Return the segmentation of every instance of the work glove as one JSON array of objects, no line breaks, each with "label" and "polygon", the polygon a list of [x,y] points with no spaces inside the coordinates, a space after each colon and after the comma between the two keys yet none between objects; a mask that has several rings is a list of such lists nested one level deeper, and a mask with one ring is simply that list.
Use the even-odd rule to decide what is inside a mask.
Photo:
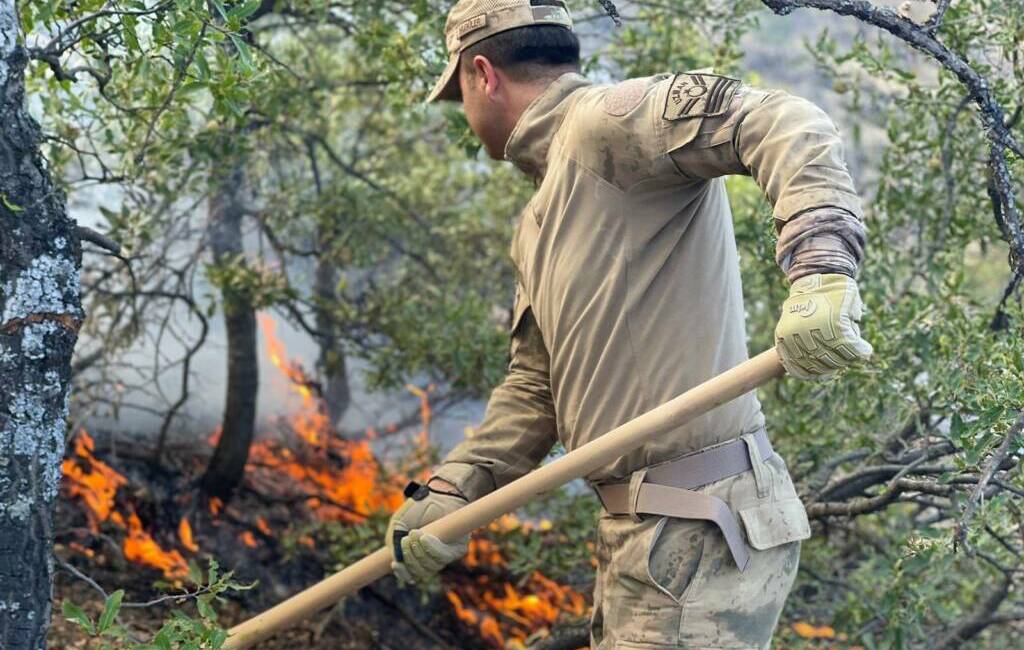
[{"label": "work glove", "polygon": [[392,554],[391,570],[402,583],[425,583],[441,571],[443,567],[465,555],[468,550],[469,535],[453,543],[444,542],[434,535],[423,532],[420,528],[460,508],[469,501],[461,495],[451,492],[437,490],[424,485],[411,483],[406,489],[407,499],[391,518],[386,533],[386,544]]},{"label": "work glove", "polygon": [[782,313],[775,332],[776,347],[783,365],[789,374],[800,379],[826,379],[835,375],[838,370],[869,358],[873,351],[872,346],[861,337],[858,323],[864,311],[856,281],[848,276],[835,273],[816,273],[799,278],[791,285],[789,298],[783,303]]}]

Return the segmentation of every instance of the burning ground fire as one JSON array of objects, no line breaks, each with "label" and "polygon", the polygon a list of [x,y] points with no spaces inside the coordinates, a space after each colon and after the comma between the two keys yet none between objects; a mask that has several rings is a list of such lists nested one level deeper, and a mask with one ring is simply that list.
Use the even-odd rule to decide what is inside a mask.
[{"label": "burning ground fire", "polygon": [[[122,552],[127,560],[159,570],[169,579],[180,579],[188,574],[187,562],[177,550],[166,551],[144,528],[141,521],[131,506],[119,510],[116,504],[117,491],[128,484],[127,479],[107,464],[93,456],[94,440],[85,430],[81,430],[75,438],[73,452],[63,463],[65,493],[69,497],[79,497],[84,505],[89,528],[94,533],[100,533],[100,524],[108,522],[127,533],[122,546]],[[188,521],[183,518],[179,525],[179,533],[183,534],[182,541],[185,547],[193,546]]]},{"label": "burning ground fire", "polygon": [[[545,576],[539,571],[533,571],[521,589],[506,580],[496,580],[485,574],[477,576],[475,581],[469,582],[456,581],[456,586],[445,594],[460,621],[469,626],[477,628],[482,638],[496,648],[523,648],[525,639],[538,630],[550,628],[563,613],[579,618],[586,614],[587,607],[583,595],[569,587],[561,585]],[[490,539],[476,537],[471,540],[464,564],[471,568],[505,568],[507,563],[498,545]],[[529,522],[521,522],[513,515],[506,515],[489,526],[489,530],[497,533],[518,530],[528,533],[535,529],[545,531],[550,529],[551,522],[543,519],[537,527]]]},{"label": "burning ground fire", "polygon": [[[246,470],[247,484],[264,493],[281,493],[281,484],[319,520],[358,524],[373,512],[391,513],[402,503],[408,469],[385,470],[370,447],[375,434],[371,429],[364,440],[345,440],[335,435],[310,379],[299,364],[288,360],[271,318],[261,314],[260,323],[272,362],[288,379],[303,403],[300,409],[288,418],[286,430],[294,435],[289,441],[261,440],[252,446]],[[516,585],[507,580],[507,563],[498,545],[487,537],[473,537],[464,565],[469,571],[453,572],[446,595],[459,622],[476,630],[482,639],[495,648],[522,648],[525,638],[550,627],[561,615],[585,616],[586,604],[582,595],[568,586],[561,585],[536,571]],[[202,552],[187,516],[180,519],[173,537],[167,532],[160,538],[169,542],[161,546],[126,497],[118,498],[119,491],[129,486],[128,478],[94,456],[94,441],[84,429],[77,434],[64,466],[64,497],[77,500],[85,512],[88,529],[97,536],[104,525],[122,531],[124,539],[120,550],[128,561],[157,570],[168,580],[181,581],[188,573],[188,558]],[[426,467],[429,459],[429,425],[432,417],[427,389],[408,387],[420,399],[422,426],[415,449],[405,461],[412,467]],[[256,531],[266,539],[275,535],[266,518],[257,516],[249,529],[238,534],[239,542],[256,549],[261,543]],[[493,532],[548,530],[552,525],[544,520],[537,526],[508,515],[490,526]],[[218,521],[228,506],[214,497],[209,502],[210,514]],[[74,541],[68,546],[92,558],[94,551]],[[315,544],[312,537],[304,536],[298,541],[311,549]],[[426,479],[427,469],[411,473],[419,480]],[[209,439],[211,446],[218,441],[219,429]]]}]

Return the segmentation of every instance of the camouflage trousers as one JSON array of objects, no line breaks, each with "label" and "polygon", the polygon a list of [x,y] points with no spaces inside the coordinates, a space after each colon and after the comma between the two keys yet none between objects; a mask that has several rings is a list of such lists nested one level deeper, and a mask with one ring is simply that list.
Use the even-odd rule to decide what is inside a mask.
[{"label": "camouflage trousers", "polygon": [[[761,479],[771,481],[771,493],[758,495],[752,471],[711,483],[697,491],[723,498],[733,511],[761,514],[741,517],[751,556],[746,570],[740,573],[718,526],[707,521],[645,515],[638,523],[628,516],[612,516],[604,512],[598,523],[596,551],[597,571],[591,627],[591,650],[722,649],[760,650],[769,648],[779,616],[797,573],[801,540],[809,535],[806,518],[783,459],[777,455],[763,461],[766,467]],[[749,545],[755,539],[757,548]]]}]

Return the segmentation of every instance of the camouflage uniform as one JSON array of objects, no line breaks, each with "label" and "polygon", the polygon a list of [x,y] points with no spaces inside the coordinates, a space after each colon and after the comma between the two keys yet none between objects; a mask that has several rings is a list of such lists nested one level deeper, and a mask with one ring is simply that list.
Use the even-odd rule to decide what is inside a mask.
[{"label": "camouflage uniform", "polygon": [[[864,240],[860,203],[844,163],[841,140],[831,120],[816,105],[784,92],[758,89],[705,70],[596,85],[574,72],[560,76],[524,111],[506,146],[506,158],[536,181],[538,189],[521,214],[511,248],[517,279],[508,376],[492,393],[481,428],[450,452],[435,474],[456,485],[471,501],[533,470],[558,440],[570,451],[748,358],[738,258],[723,175],[750,174],[773,204],[775,226],[781,233],[777,259],[791,279],[810,272],[856,272]],[[785,463],[777,454],[752,471],[708,484],[698,491],[720,497],[741,517],[751,556],[745,572],[738,570],[717,527],[705,521],[653,516],[601,516],[597,528],[597,577],[592,625],[592,648],[766,648],[796,574],[801,540],[810,534]],[[753,391],[624,456],[586,477],[593,484],[628,481],[636,471],[763,428],[765,416]],[[764,503],[787,504],[778,517],[762,516]]]}]

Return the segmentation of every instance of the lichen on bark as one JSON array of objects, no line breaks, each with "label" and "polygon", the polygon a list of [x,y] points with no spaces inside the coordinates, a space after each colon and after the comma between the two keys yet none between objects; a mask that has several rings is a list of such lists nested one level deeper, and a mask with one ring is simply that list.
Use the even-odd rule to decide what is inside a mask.
[{"label": "lichen on bark", "polygon": [[25,109],[24,68],[28,57],[18,41],[17,15],[14,0],[0,0],[0,265],[0,532],[0,648],[7,650],[42,650],[51,615],[53,511],[58,491],[65,441],[71,374],[70,363],[82,315],[79,285],[81,250],[73,220],[68,218],[64,195],[52,182],[39,150],[40,129]]}]

